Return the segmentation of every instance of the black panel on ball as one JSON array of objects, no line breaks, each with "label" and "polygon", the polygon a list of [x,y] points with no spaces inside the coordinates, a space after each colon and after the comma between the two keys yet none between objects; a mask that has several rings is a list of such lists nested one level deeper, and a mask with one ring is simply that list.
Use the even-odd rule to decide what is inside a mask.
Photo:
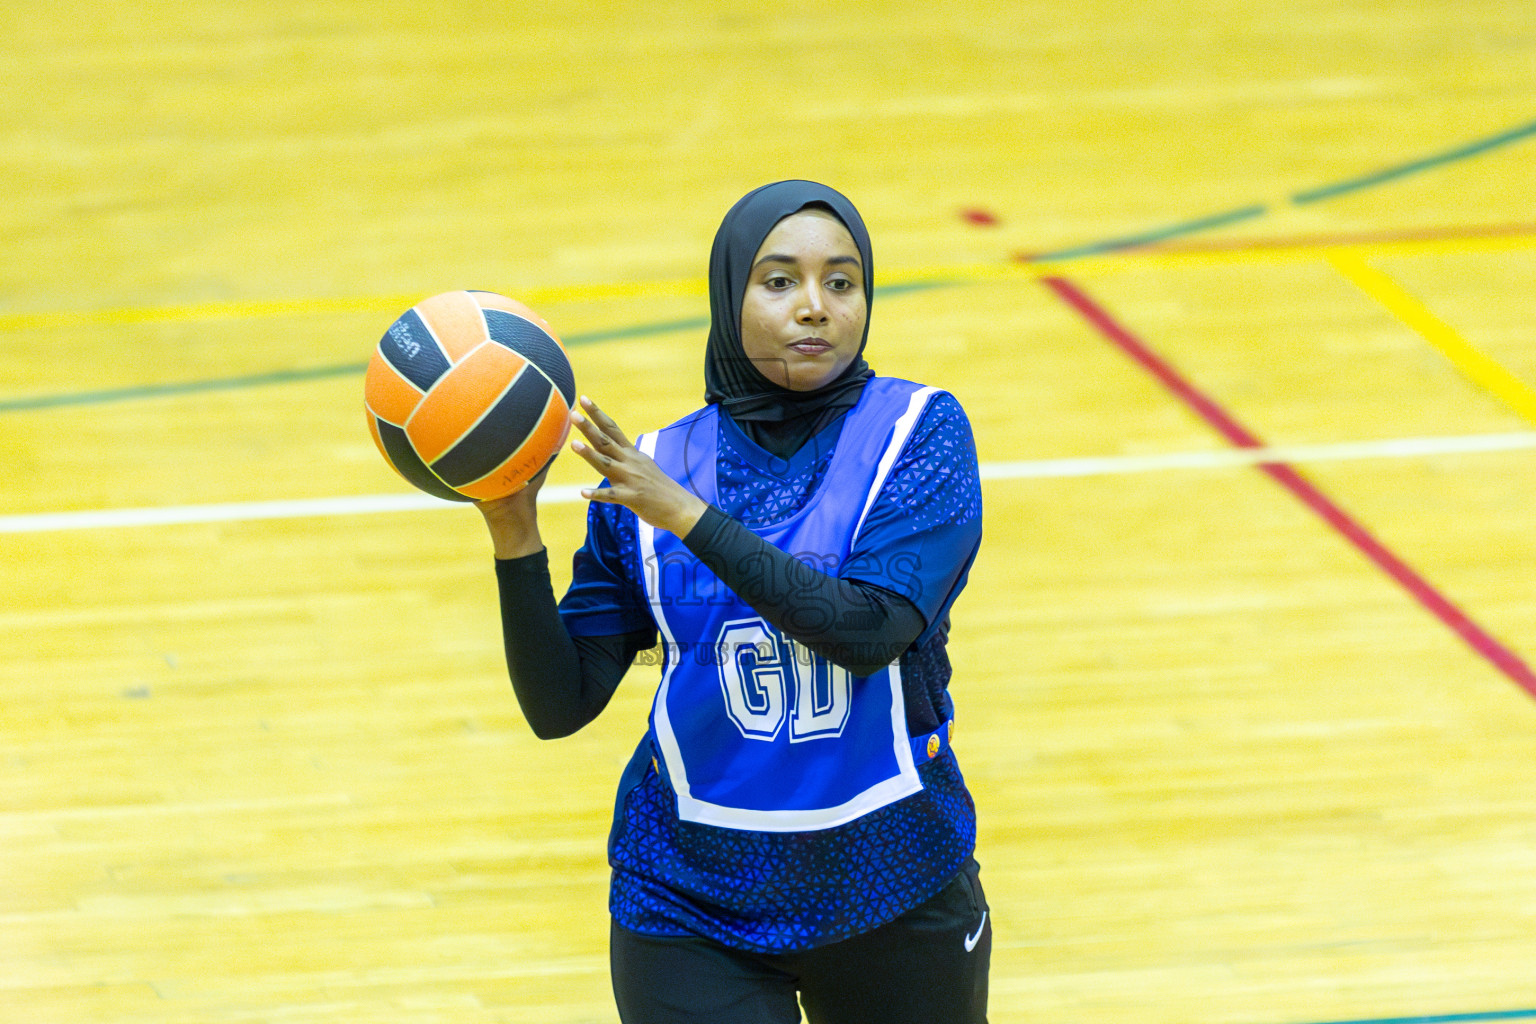
[{"label": "black panel on ball", "polygon": [[559,344],[537,325],[519,316],[499,310],[485,309],[483,313],[491,340],[517,352],[535,364],[558,388],[568,407],[573,407],[575,402],[575,385],[573,373],[566,357]]},{"label": "black panel on ball", "polygon": [[411,310],[399,317],[382,338],[378,350],[381,356],[402,375],[424,392],[430,390],[433,385],[450,367],[448,359],[428,327],[415,311]]},{"label": "black panel on ball", "polygon": [[390,462],[412,485],[433,496],[453,501],[468,502],[474,500],[452,490],[427,467],[414,450],[404,430],[375,417],[375,423],[381,440]]},{"label": "black panel on ball", "polygon": [[492,472],[516,451],[537,426],[548,403],[551,391],[550,382],[530,366],[523,369],[510,387],[475,426],[432,464],[432,471],[451,485],[464,486],[479,480]]}]

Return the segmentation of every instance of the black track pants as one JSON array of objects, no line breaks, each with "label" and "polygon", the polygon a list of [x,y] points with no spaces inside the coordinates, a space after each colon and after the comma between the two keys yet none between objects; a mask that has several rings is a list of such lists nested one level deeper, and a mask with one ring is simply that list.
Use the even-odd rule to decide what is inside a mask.
[{"label": "black track pants", "polygon": [[992,928],[974,861],[936,897],[872,932],[808,951],[779,954],[754,954],[731,949],[702,938],[652,938],[613,925],[610,952],[614,992],[623,1024],[792,1024],[800,1020],[800,1005],[811,1024],[985,1024]]}]

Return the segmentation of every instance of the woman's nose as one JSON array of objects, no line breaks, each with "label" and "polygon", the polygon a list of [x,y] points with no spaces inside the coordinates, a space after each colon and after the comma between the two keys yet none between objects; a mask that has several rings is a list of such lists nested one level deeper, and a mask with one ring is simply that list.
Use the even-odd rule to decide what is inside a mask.
[{"label": "woman's nose", "polygon": [[821,288],[812,282],[805,286],[802,305],[797,318],[801,323],[824,323],[828,321],[828,316]]}]

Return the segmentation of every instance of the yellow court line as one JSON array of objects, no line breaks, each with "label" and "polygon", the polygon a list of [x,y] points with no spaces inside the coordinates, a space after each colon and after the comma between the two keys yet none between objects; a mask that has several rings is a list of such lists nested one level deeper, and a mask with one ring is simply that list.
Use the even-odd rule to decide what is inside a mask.
[{"label": "yellow court line", "polygon": [[[51,329],[87,326],[120,326],[145,323],[172,323],[254,319],[334,313],[399,314],[427,297],[427,293],[303,299],[212,302],[178,305],[109,308],[97,310],[0,314],[0,333],[37,329]],[[615,298],[678,296],[689,297],[707,295],[707,284],[702,278],[640,282],[623,282],[582,285],[534,287],[515,291],[517,299],[536,307],[565,302],[596,301]]]},{"label": "yellow court line", "polygon": [[[1257,265],[1312,260],[1342,252],[1402,256],[1483,252],[1536,248],[1536,235],[1516,233],[1470,237],[1418,238],[1357,242],[1314,240],[1241,242],[1214,248],[1149,246],[1057,261],[1016,260],[911,268],[885,275],[880,283],[889,286],[920,284],[973,284],[1043,277],[1067,273],[1086,278],[1137,268],[1169,268],[1217,264]],[[427,296],[426,292],[414,294],[273,300],[251,300],[99,309],[0,313],[0,333],[81,327],[260,319],[339,313],[391,314],[403,311]],[[508,291],[536,309],[561,303],[664,297],[704,297],[708,283],[699,278],[528,287]]]},{"label": "yellow court line", "polygon": [[1465,340],[1453,328],[1437,317],[1421,302],[1385,273],[1369,265],[1359,255],[1341,251],[1328,254],[1329,261],[1348,280],[1437,348],[1468,379],[1497,397],[1528,422],[1536,423],[1536,393],[1525,382]]},{"label": "yellow court line", "polygon": [[391,296],[212,302],[167,306],[120,307],[95,310],[0,314],[0,332],[92,326],[121,326],[145,323],[168,323],[255,319],[328,313],[373,312],[405,309],[421,297]]},{"label": "yellow court line", "polygon": [[1466,254],[1536,249],[1536,233],[1521,232],[1457,237],[1413,237],[1360,240],[1341,239],[1243,240],[1213,247],[1154,245],[1057,260],[1021,258],[1009,261],[912,267],[882,275],[879,284],[886,286],[921,284],[976,284],[1067,275],[1088,278],[1134,269],[1167,269],[1214,265],[1261,265],[1315,261],[1339,252],[1397,257]]}]

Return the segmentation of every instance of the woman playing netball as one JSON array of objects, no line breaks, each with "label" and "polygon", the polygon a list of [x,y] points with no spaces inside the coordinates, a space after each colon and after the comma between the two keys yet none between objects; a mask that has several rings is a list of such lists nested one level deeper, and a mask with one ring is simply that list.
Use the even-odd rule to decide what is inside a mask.
[{"label": "woman playing netball", "polygon": [[826,1022],[964,1024],[985,1021],[991,924],[974,857],[976,814],[950,746],[954,715],[946,644],[950,610],[980,545],[981,500],[973,438],[960,404],[940,389],[875,375],[863,358],[873,292],[870,242],[859,212],[837,191],[808,181],[783,181],[751,191],[725,215],[710,256],[711,327],[705,355],[705,407],[634,441],[592,401],[582,399],[573,449],[605,478],[589,497],[587,541],[574,557],[572,586],[556,604],[535,511],[538,481],[510,498],[481,504],[494,544],[509,672],[523,712],[540,737],[569,735],[599,714],[636,656],[660,645],[662,669],[648,728],[621,780],[609,843],[612,977],[621,1019],[629,1024],[749,1022]]}]

